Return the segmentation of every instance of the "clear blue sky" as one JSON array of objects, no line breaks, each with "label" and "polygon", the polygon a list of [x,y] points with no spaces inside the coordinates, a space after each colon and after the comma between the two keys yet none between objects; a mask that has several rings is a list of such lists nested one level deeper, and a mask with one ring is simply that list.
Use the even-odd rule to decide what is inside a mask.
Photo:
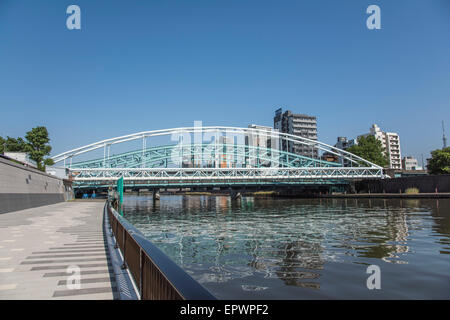
[{"label": "clear blue sky", "polygon": [[[427,156],[430,150],[442,147],[441,120],[445,120],[450,137],[450,1],[446,0],[339,0],[254,1],[238,0],[177,1],[45,0],[0,0],[0,136],[23,136],[28,129],[43,124],[49,129],[54,154],[106,138],[147,130],[193,125],[193,120],[202,120],[205,125],[246,126],[250,124],[273,125],[274,110],[279,107],[318,116],[319,140],[334,145],[337,136],[353,137],[367,132],[372,123],[376,123],[384,130],[400,133],[403,155]],[[82,12],[82,31],[66,29],[66,8],[71,4],[80,5]],[[381,6],[382,29],[374,31],[366,29],[366,9],[371,3]]]}]

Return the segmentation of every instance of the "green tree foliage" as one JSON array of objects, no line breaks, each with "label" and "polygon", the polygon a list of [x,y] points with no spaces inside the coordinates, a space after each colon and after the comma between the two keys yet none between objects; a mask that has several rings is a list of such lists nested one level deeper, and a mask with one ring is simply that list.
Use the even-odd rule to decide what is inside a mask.
[{"label": "green tree foliage", "polygon": [[0,153],[4,153],[4,148],[6,141],[3,137],[0,137]]},{"label": "green tree foliage", "polygon": [[447,147],[447,148],[435,150],[431,152],[432,158],[431,158],[427,167],[430,173],[433,174],[450,174],[450,147]]},{"label": "green tree foliage", "polygon": [[381,142],[373,136],[369,135],[370,136],[358,138],[358,144],[354,145],[347,149],[347,151],[356,155],[366,160],[376,164],[383,167],[388,166],[389,162],[387,155],[385,155]]},{"label": "green tree foliage", "polygon": [[5,148],[4,152],[26,152],[27,150],[27,145],[25,141],[21,138],[13,138],[8,136],[5,142],[4,143]]},{"label": "green tree foliage", "polygon": [[54,163],[53,159],[49,158],[45,158],[47,159],[44,159],[44,165],[46,166],[50,166],[54,165]]},{"label": "green tree foliage", "polygon": [[27,141],[27,145],[26,150],[29,154],[30,158],[36,162],[39,170],[45,171],[45,166],[49,164],[49,160],[45,159],[44,162],[44,157],[50,154],[52,148],[48,143],[50,141],[46,127],[42,126],[38,126],[27,132],[25,138]]},{"label": "green tree foliage", "polygon": [[7,136],[7,138],[0,137],[0,153],[9,152],[24,152],[28,153],[31,159],[35,161],[37,165],[39,170],[45,171],[45,167],[55,164],[51,158],[43,158],[49,155],[52,147],[48,144],[50,140],[48,136],[48,132],[46,128],[42,126],[38,126],[26,133],[25,140],[22,137],[14,138]]}]

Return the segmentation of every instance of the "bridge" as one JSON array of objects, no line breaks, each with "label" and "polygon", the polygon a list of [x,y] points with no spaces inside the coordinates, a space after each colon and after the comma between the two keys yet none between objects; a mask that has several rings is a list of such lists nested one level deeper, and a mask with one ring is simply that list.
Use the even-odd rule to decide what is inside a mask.
[{"label": "bridge", "polygon": [[[123,176],[125,185],[131,186],[168,187],[250,185],[282,185],[337,184],[356,179],[369,178],[377,179],[384,178],[383,171],[381,167],[351,153],[315,140],[267,129],[213,126],[207,127],[197,126],[141,132],[100,141],[53,156],[54,163],[63,163],[64,167],[68,168],[75,187],[105,187],[113,184]],[[126,150],[111,155],[111,148]],[[136,151],[136,143],[141,144]],[[126,147],[130,143],[134,145]]]}]

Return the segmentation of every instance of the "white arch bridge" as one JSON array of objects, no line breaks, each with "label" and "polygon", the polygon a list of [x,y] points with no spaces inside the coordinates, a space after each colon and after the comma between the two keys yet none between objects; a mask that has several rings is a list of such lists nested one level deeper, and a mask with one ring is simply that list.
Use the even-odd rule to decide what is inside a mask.
[{"label": "white arch bridge", "polygon": [[[385,178],[381,167],[348,152],[318,141],[267,129],[255,128],[222,127],[218,126],[210,127],[194,126],[141,132],[100,141],[62,153],[53,157],[54,163],[61,163],[70,170],[70,176],[76,187],[109,186],[122,176],[126,185],[163,187],[174,186],[200,186],[259,185],[338,184],[352,179],[373,178]],[[135,145],[132,151],[121,152],[111,155],[111,148],[123,147],[127,143],[139,144],[138,150]]]}]

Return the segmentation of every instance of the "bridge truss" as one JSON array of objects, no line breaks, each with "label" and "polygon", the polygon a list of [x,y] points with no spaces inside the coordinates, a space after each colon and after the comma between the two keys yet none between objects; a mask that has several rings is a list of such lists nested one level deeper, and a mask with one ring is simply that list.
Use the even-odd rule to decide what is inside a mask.
[{"label": "bridge truss", "polygon": [[[61,162],[70,170],[73,181],[79,185],[89,185],[113,183],[122,176],[127,184],[151,185],[211,185],[281,183],[295,184],[328,183],[345,180],[367,178],[384,178],[383,171],[381,167],[343,150],[331,146],[318,141],[265,129],[226,127],[196,127],[148,131],[100,141],[89,145],[68,151],[53,157],[55,163]],[[110,156],[110,146],[142,139],[143,148]],[[75,157],[103,148],[103,158],[73,162]],[[170,136],[172,144],[147,147],[149,140],[164,136]],[[295,153],[296,146],[302,146],[302,150],[311,150],[310,155]],[[323,160],[332,158],[334,161]]]}]

